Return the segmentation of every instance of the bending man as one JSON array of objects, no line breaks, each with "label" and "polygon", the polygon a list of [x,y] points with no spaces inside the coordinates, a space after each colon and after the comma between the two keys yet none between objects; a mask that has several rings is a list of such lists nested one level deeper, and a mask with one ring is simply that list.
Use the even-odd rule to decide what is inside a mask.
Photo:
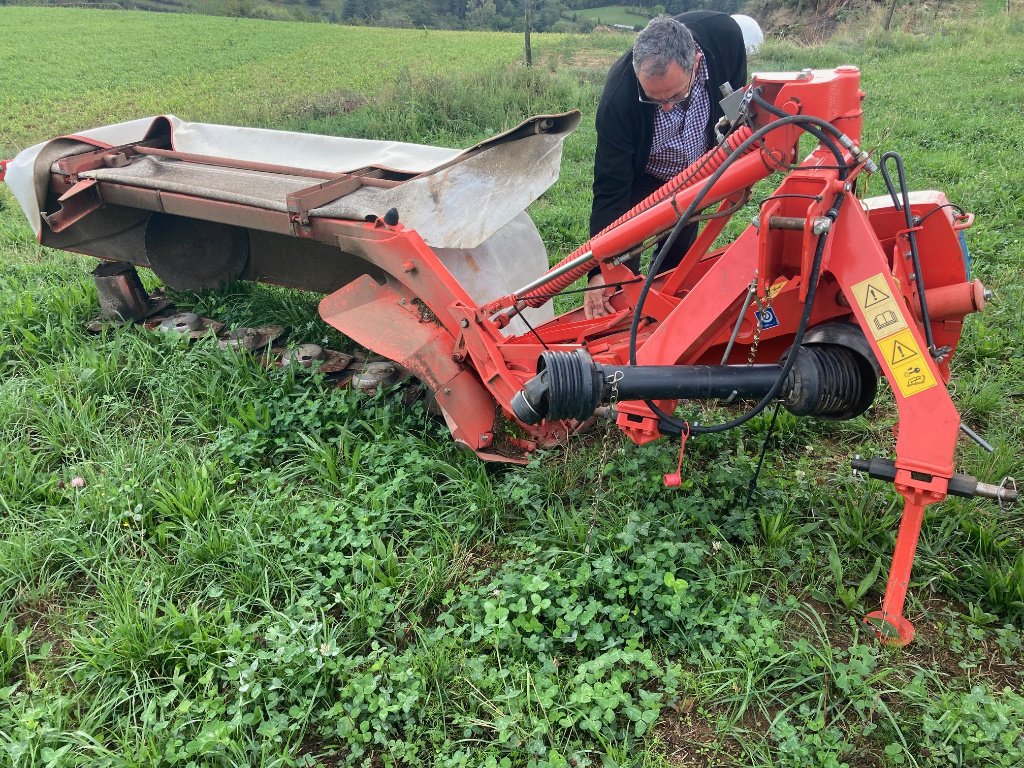
[{"label": "bending man", "polygon": [[[705,153],[715,142],[715,126],[723,114],[719,104],[723,83],[739,90],[746,82],[746,52],[742,31],[730,15],[707,11],[694,11],[671,17],[656,17],[639,34],[633,46],[610,69],[596,115],[597,138],[590,233],[592,237]],[[612,288],[585,292],[584,311],[587,318],[603,316],[614,312],[608,301]],[[697,235],[696,223],[683,231],[661,266],[663,271],[676,266]],[[599,269],[591,271],[589,287],[604,285]],[[627,263],[635,272],[639,266],[639,258]]]}]

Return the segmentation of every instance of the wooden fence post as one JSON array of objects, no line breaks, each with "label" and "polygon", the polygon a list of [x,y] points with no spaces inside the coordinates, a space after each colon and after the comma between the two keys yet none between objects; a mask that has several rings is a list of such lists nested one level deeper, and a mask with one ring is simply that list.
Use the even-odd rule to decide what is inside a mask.
[{"label": "wooden fence post", "polygon": [[532,52],[530,35],[531,33],[531,8],[532,0],[523,0],[524,4],[525,26],[524,38],[525,54],[525,60],[527,67],[532,66]]},{"label": "wooden fence post", "polygon": [[895,8],[897,4],[898,0],[891,0],[887,12],[884,25],[884,28],[887,32],[890,28],[891,23]]}]

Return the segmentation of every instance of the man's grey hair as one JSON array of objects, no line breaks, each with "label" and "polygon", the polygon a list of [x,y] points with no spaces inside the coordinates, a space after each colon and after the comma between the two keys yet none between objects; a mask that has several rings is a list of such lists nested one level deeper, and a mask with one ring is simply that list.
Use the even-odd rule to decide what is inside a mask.
[{"label": "man's grey hair", "polygon": [[668,16],[657,16],[638,35],[633,48],[633,68],[636,73],[651,77],[660,77],[664,75],[671,62],[675,61],[685,72],[693,67],[696,56],[696,44],[691,33],[684,24]]}]

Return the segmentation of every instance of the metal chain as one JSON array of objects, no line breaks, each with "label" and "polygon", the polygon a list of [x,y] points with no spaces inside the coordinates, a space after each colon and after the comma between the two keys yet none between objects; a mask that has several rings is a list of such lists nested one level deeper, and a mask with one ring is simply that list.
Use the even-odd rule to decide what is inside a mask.
[{"label": "metal chain", "polygon": [[752,343],[748,354],[747,365],[749,366],[753,365],[757,354],[762,328],[762,313],[766,310],[771,309],[772,301],[772,296],[771,287],[769,287],[764,298],[756,296],[754,301],[756,322],[754,330]]},{"label": "metal chain", "polygon": [[[602,436],[602,445],[595,487],[585,544],[585,553],[589,554],[591,549],[592,533],[597,524],[598,514],[598,505],[604,490],[603,475],[610,456],[610,437],[614,427],[611,419],[606,419]],[[611,412],[617,403],[619,394],[618,384],[623,377],[622,371],[617,371],[606,379],[606,383],[610,384],[610,398],[608,407]]]}]

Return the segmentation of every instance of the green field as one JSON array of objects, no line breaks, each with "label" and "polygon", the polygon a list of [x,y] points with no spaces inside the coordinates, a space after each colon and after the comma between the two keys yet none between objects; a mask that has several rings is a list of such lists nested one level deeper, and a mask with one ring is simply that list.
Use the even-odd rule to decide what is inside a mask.
[{"label": "green field", "polygon": [[[526,468],[488,467],[455,449],[444,425],[400,390],[366,397],[200,343],[192,347],[130,328],[89,336],[82,324],[99,312],[88,259],[39,248],[5,188],[0,201],[0,766],[782,766],[786,767],[1017,766],[1024,764],[1024,514],[986,502],[950,499],[927,511],[907,611],[919,635],[907,649],[880,648],[857,621],[879,603],[899,515],[898,497],[888,486],[850,478],[850,456],[890,455],[895,412],[886,392],[864,417],[828,425],[781,415],[757,492],[745,501],[768,421],[687,443],[683,489],[666,492],[660,476],[675,469],[679,444],[633,445],[613,435],[603,467],[600,433],[537,455]],[[595,106],[605,68],[629,37],[534,37],[539,65],[523,68],[519,35],[404,31],[118,12],[0,7],[0,157],[63,132],[168,111],[181,118],[465,146],[535,113],[581,108],[584,124],[566,143],[562,179],[531,208],[554,260],[586,238]],[[980,14],[961,22],[930,22],[915,35],[850,28],[825,47],[767,44],[752,62],[754,71],[860,64],[864,77],[867,147],[903,152],[912,188],[939,188],[978,217],[968,236],[976,275],[997,293],[984,315],[969,317],[950,388],[961,412],[997,449],[991,456],[963,441],[957,468],[990,482],[1024,473],[1024,288],[1019,137],[1024,135],[1023,19]],[[176,302],[234,325],[286,322],[292,339],[352,347],[316,318],[316,296],[245,284],[211,294],[173,294]],[[706,408],[689,416],[716,422],[727,414]]]},{"label": "green field", "polygon": [[[143,115],[171,113],[188,120],[282,126],[302,123],[311,100],[341,91],[367,96],[393,87],[398,79],[475,68],[481,70],[522,57],[522,37],[513,34],[469,35],[459,32],[340,27],[336,25],[287,23],[192,15],[171,15],[67,9],[58,12],[60,23],[51,25],[41,9],[0,6],[0,26],[5,40],[0,52],[0,155],[6,156],[29,143],[59,133]],[[540,35],[534,44],[542,55],[560,40]]]},{"label": "green field", "polygon": [[611,5],[584,9],[572,12],[582,18],[592,19],[596,23],[607,25],[617,24],[630,26],[643,25],[655,14],[641,14],[631,11],[629,6]]}]

